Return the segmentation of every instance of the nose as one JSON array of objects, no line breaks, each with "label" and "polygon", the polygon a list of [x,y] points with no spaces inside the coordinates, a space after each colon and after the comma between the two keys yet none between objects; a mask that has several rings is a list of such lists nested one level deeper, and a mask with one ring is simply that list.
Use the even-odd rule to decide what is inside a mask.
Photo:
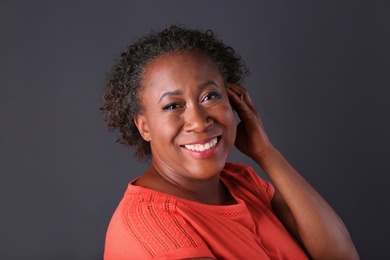
[{"label": "nose", "polygon": [[184,131],[191,132],[189,131],[202,132],[209,128],[213,123],[213,121],[206,110],[200,106],[199,106],[193,105],[195,106],[187,107],[184,116],[185,123],[183,129],[184,127]]}]

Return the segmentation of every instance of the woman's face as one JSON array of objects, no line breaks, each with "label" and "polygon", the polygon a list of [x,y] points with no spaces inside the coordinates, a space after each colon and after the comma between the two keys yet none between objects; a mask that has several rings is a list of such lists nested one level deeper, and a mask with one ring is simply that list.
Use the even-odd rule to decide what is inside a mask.
[{"label": "woman's face", "polygon": [[174,182],[201,180],[207,180],[217,177],[222,169],[234,145],[236,130],[236,121],[227,94],[223,78],[216,64],[211,61],[207,56],[195,53],[184,53],[180,54],[171,54],[159,57],[153,61],[147,66],[142,79],[141,98],[143,113],[134,119],[141,134],[146,141],[150,142],[152,154],[152,165],[159,173]]}]

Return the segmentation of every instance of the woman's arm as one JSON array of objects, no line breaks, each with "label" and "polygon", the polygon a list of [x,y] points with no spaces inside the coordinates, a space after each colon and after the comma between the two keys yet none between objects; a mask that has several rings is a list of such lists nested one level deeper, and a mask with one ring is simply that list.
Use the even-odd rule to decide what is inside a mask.
[{"label": "woman's arm", "polygon": [[264,171],[269,177],[276,189],[275,195],[272,201],[272,206],[275,213],[294,236],[300,241],[312,258],[317,259],[360,259],[348,232],[344,224],[337,214],[313,187],[291,166],[278,150],[274,148],[267,136],[260,118],[260,116],[247,91],[242,87],[232,83],[228,88],[228,94],[232,104],[237,112],[241,120],[237,128],[236,147],[242,152],[253,159]]}]

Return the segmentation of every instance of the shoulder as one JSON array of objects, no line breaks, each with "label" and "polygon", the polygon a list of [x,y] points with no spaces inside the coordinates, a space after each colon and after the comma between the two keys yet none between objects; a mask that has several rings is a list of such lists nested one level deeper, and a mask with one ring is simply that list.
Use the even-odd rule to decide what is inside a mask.
[{"label": "shoulder", "polygon": [[260,182],[262,186],[269,186],[269,182],[268,182],[260,177],[251,166],[239,163],[233,163],[230,162],[226,163],[221,175],[222,178],[237,182],[251,183],[255,182],[256,184]]},{"label": "shoulder", "polygon": [[275,191],[273,185],[269,182],[265,180],[258,175],[253,168],[247,165],[239,163],[233,163],[230,162],[226,163],[221,175],[222,180],[224,180],[227,184],[229,186],[235,189],[247,190],[260,196],[266,198],[267,201],[270,201],[273,197]]},{"label": "shoulder", "polygon": [[105,250],[105,259],[120,259],[124,258],[137,259],[151,259],[174,254],[183,254],[182,251],[193,252],[191,256],[197,251],[201,251],[208,246],[197,236],[195,232],[180,215],[176,209],[177,200],[173,197],[168,195],[144,192],[135,192],[127,191],[124,197],[118,206],[112,218],[107,231]]}]

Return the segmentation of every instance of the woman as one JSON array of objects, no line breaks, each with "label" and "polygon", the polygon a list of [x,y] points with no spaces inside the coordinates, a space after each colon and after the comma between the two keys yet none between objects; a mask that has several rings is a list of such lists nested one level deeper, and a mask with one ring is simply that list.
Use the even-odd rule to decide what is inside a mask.
[{"label": "woman", "polygon": [[[151,159],[150,168],[138,178],[130,183],[124,196],[113,216],[107,232],[105,251],[105,259],[336,259],[359,259],[358,255],[346,228],[340,218],[325,201],[284,158],[269,140],[263,127],[259,114],[246,90],[238,84],[248,72],[240,56],[213,36],[210,31],[205,32],[173,26],[160,32],[154,33],[140,39],[124,52],[109,76],[101,107],[105,116],[106,123],[110,129],[118,129],[120,133],[119,142],[134,148],[137,159]],[[261,167],[271,180],[271,184],[260,178],[250,167],[240,164],[226,162],[234,145],[243,153],[251,158]],[[237,127],[233,107],[241,121]]]}]

